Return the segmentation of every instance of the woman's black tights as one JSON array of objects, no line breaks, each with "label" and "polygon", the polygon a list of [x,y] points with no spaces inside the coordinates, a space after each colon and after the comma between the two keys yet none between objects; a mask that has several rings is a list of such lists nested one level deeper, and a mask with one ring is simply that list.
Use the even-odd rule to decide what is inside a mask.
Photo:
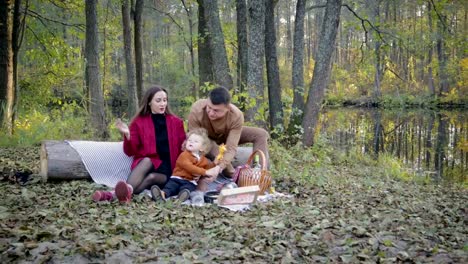
[{"label": "woman's black tights", "polygon": [[162,173],[151,172],[153,169],[153,165],[150,159],[146,157],[141,160],[138,164],[132,171],[130,175],[127,180],[127,183],[133,187],[133,193],[138,194],[146,189],[150,189],[152,185],[157,185],[161,188],[163,188],[166,182],[168,177]]}]

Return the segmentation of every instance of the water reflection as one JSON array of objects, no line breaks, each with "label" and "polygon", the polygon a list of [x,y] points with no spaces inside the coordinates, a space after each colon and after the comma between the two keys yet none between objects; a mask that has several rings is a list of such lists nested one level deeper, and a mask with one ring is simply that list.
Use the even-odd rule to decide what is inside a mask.
[{"label": "water reflection", "polygon": [[378,157],[381,152],[390,153],[412,168],[415,173],[431,177],[438,181],[444,179],[462,182],[467,180],[466,172],[468,161],[468,115],[462,111],[438,111],[426,110],[396,111],[372,109],[341,108],[343,109],[326,109],[321,116],[321,132],[327,135],[334,146],[344,150],[348,153],[352,151],[357,151]]}]

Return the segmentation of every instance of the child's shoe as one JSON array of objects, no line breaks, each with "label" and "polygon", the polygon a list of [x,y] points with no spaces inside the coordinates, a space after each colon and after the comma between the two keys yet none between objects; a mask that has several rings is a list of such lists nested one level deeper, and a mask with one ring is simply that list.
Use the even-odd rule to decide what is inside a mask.
[{"label": "child's shoe", "polygon": [[177,197],[178,201],[183,202],[185,202],[190,196],[190,191],[188,189],[184,189],[180,191]]},{"label": "child's shoe", "polygon": [[114,195],[113,192],[107,191],[98,190],[97,192],[96,190],[92,196],[92,198],[95,202],[104,201],[111,201],[114,199]]},{"label": "child's shoe", "polygon": [[116,185],[115,190],[115,194],[120,203],[129,203],[131,200],[133,189],[132,187],[125,182],[123,181],[119,181]]},{"label": "child's shoe", "polygon": [[156,201],[165,201],[165,195],[163,191],[156,185],[153,185],[151,188],[151,195],[153,200]]}]

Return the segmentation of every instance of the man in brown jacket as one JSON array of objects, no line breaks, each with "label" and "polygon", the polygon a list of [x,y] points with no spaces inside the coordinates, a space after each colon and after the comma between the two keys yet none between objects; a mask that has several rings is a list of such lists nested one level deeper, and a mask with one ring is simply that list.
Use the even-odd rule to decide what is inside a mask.
[{"label": "man in brown jacket", "polygon": [[[201,99],[195,102],[192,106],[188,118],[188,125],[189,131],[201,127],[207,130],[209,138],[215,143],[207,156],[213,159],[218,153],[220,144],[225,143],[226,149],[223,159],[219,165],[223,172],[227,176],[231,176],[235,171],[231,163],[235,155],[239,144],[249,143],[253,143],[253,151],[259,149],[265,153],[268,158],[267,142],[269,135],[267,131],[260,128],[244,126],[244,120],[243,113],[235,105],[231,104],[231,97],[228,90],[223,87],[217,87],[210,92],[207,99]],[[216,180],[213,178],[209,178],[208,182]]]}]

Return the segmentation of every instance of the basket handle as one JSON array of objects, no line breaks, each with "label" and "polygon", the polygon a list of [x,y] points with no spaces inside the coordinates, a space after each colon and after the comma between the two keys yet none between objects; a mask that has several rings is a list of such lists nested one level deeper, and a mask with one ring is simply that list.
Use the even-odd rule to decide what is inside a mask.
[{"label": "basket handle", "polygon": [[265,155],[262,151],[258,149],[258,150],[253,151],[251,155],[249,157],[246,163],[247,164],[252,164],[253,161],[256,154],[260,155],[261,161],[262,170],[267,170],[266,165],[266,159]]}]

